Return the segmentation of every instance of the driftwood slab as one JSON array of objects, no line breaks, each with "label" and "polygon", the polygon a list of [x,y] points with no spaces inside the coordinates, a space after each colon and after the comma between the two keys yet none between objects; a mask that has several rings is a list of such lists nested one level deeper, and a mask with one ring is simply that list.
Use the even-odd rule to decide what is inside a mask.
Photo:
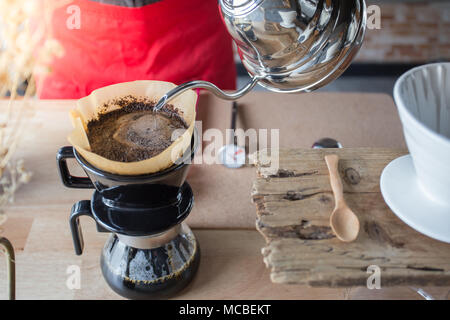
[{"label": "driftwood slab", "polygon": [[[381,286],[412,285],[428,285],[445,286],[450,285],[450,245],[429,238],[417,232],[405,224],[392,213],[383,200],[379,187],[379,178],[384,167],[392,160],[407,153],[407,150],[385,149],[330,149],[324,150],[302,149],[280,150],[278,170],[271,167],[276,156],[270,156],[269,151],[262,151],[255,156],[258,177],[254,182],[252,198],[257,208],[257,229],[265,238],[267,245],[262,251],[266,265],[271,271],[271,280],[276,283],[304,284],[319,287],[366,286],[367,280],[372,273],[368,273],[368,267],[374,265],[381,269]],[[344,197],[361,222],[361,229],[357,241],[350,243],[340,242],[333,233],[329,225],[329,217],[334,207],[334,201],[324,156],[330,153],[336,153],[340,156],[339,169],[344,185]]]}]

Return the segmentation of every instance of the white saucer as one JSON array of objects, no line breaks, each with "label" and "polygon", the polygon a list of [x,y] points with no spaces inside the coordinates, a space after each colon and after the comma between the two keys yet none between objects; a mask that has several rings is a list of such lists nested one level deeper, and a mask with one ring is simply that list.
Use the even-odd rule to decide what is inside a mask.
[{"label": "white saucer", "polygon": [[402,220],[407,224],[416,230],[432,238],[445,242],[450,243],[450,207],[434,201],[423,192],[418,182],[410,154],[396,159],[387,166],[382,173],[380,183],[381,191],[385,201],[392,211]]}]

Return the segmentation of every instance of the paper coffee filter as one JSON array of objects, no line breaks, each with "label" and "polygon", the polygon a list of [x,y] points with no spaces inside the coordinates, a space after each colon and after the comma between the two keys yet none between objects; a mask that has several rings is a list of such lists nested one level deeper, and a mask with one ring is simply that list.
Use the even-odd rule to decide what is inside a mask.
[{"label": "paper coffee filter", "polygon": [[110,112],[122,108],[113,101],[117,99],[129,96],[155,103],[167,92],[175,87],[173,83],[157,81],[144,80],[117,84],[98,89],[94,91],[88,96],[78,100],[76,109],[70,111],[70,115],[74,129],[69,136],[68,140],[83,157],[88,162],[95,167],[107,172],[120,175],[137,175],[154,173],[168,168],[173,165],[176,160],[180,158],[190,145],[195,123],[195,108],[197,100],[197,94],[191,90],[187,91],[169,103],[175,107],[188,126],[186,132],[175,140],[169,147],[159,154],[151,158],[142,161],[132,162],[122,162],[110,160],[92,152],[87,134],[87,125],[90,120],[97,118],[99,114]]}]

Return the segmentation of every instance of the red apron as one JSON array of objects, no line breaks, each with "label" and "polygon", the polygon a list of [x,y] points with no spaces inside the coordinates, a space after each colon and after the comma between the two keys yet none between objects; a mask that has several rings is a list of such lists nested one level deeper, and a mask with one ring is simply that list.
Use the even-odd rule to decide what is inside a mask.
[{"label": "red apron", "polygon": [[[231,39],[221,19],[216,0],[164,0],[138,8],[104,4],[88,0],[75,0],[70,4],[59,9],[53,14],[53,36],[64,46],[65,56],[55,59],[51,67],[51,73],[38,83],[41,98],[49,99],[68,98],[79,98],[87,95],[95,89],[116,83],[137,80],[159,80],[168,81],[178,84],[192,80],[204,80],[212,82],[222,89],[231,90],[236,88],[236,72],[233,59]],[[75,28],[72,20],[71,28],[67,28],[67,21],[74,13],[66,8],[74,5],[79,7],[80,19],[79,29]]]}]

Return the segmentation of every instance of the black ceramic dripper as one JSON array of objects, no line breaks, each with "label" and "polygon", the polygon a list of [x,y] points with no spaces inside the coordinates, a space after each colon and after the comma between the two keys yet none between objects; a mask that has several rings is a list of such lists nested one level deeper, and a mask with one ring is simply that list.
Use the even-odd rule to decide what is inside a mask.
[{"label": "black ceramic dripper", "polygon": [[[190,146],[174,165],[169,168],[159,172],[143,175],[122,175],[112,174],[101,170],[91,165],[72,147],[62,147],[57,154],[57,162],[61,178],[64,185],[70,188],[92,188],[96,189],[89,204],[94,217],[99,225],[106,230],[135,236],[148,235],[161,232],[180,222],[189,213],[193,203],[192,191],[189,186],[185,186],[185,180],[191,163],[198,145],[198,133],[194,130]],[[70,175],[66,161],[66,160],[74,157],[89,177],[77,177]],[[86,208],[89,203],[83,201],[75,205],[76,209]],[[136,223],[144,213],[146,223]]]}]

